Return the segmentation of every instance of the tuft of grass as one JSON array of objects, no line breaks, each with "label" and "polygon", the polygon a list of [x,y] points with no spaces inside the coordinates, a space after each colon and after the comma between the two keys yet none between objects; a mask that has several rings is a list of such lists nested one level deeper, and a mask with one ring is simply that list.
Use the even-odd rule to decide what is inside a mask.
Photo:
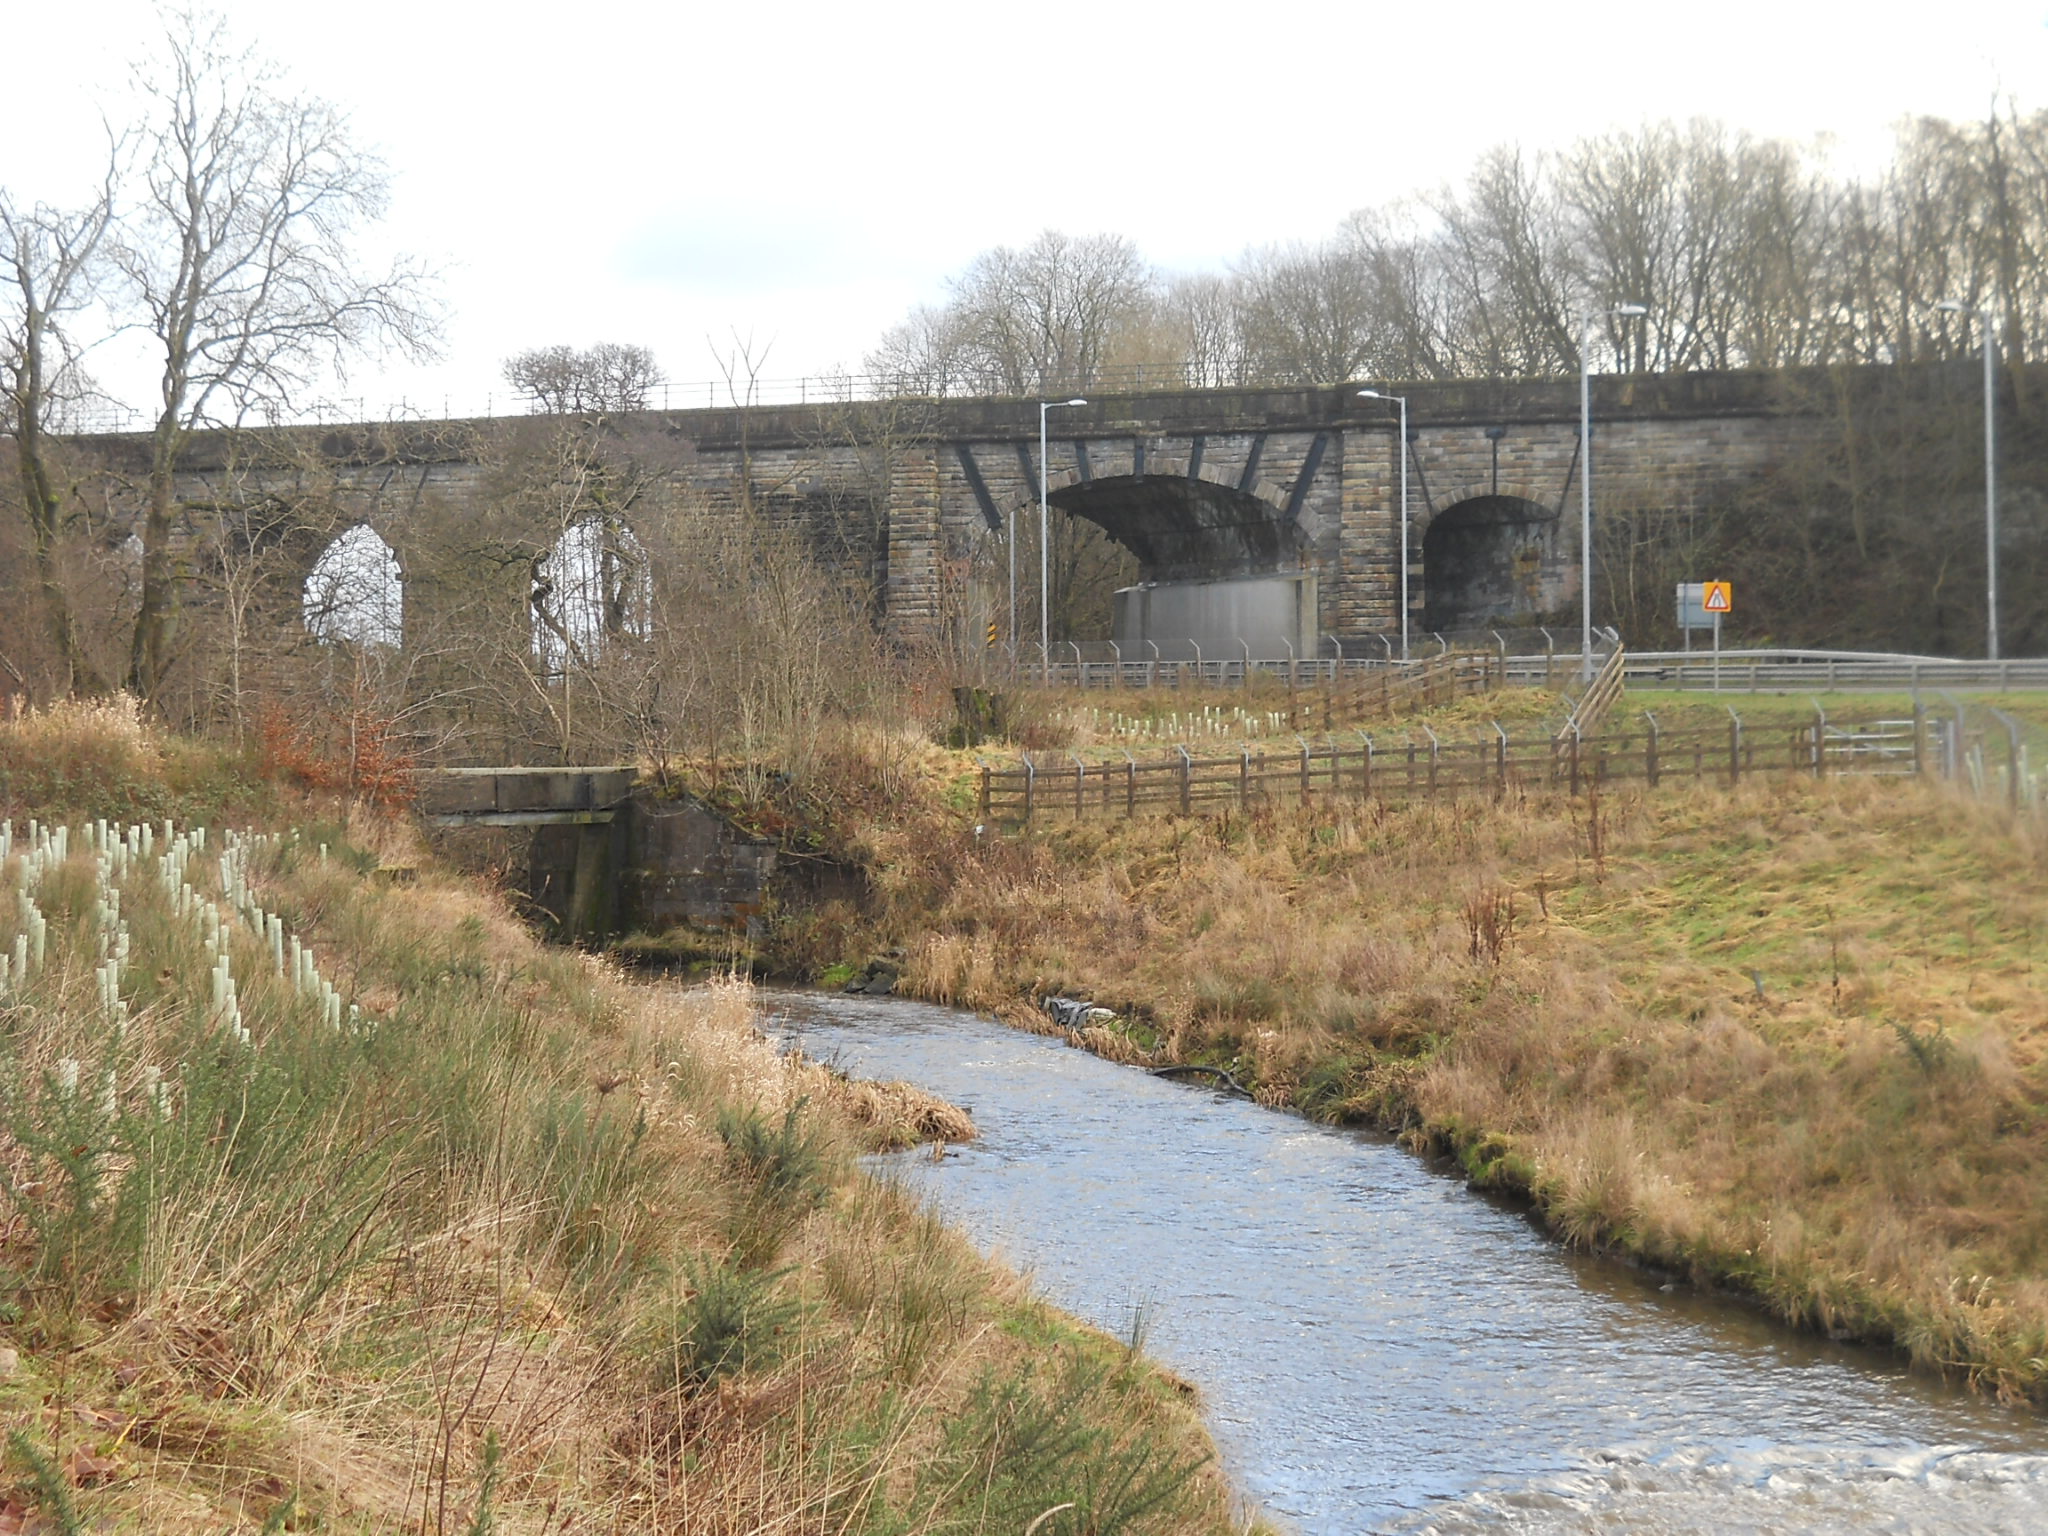
[{"label": "tuft of grass", "polygon": [[188,822],[275,812],[278,795],[250,760],[211,744],[162,737],[144,725],[140,706],[132,696],[121,694],[101,699],[59,701],[41,709],[20,709],[0,722],[0,817],[47,820],[108,818],[122,823],[171,819]]},{"label": "tuft of grass", "polygon": [[[1185,1518],[1204,1459],[1120,1439],[1103,1426],[1127,1405],[1135,1390],[1114,1362],[1079,1350],[1057,1351],[1053,1369],[1034,1381],[982,1377],[922,1474],[912,1502],[918,1529],[935,1534],[1034,1529],[1052,1536],[1103,1536],[1149,1529]],[[972,1508],[959,1507],[957,1490],[975,1489]]]}]

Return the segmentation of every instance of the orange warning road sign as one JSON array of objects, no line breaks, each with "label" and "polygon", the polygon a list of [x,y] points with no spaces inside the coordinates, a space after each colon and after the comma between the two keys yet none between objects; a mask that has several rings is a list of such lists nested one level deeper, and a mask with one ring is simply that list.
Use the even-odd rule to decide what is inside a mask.
[{"label": "orange warning road sign", "polygon": [[1732,612],[1732,583],[1725,581],[1708,581],[1703,584],[1702,605],[1705,612],[1712,614],[1724,614]]}]

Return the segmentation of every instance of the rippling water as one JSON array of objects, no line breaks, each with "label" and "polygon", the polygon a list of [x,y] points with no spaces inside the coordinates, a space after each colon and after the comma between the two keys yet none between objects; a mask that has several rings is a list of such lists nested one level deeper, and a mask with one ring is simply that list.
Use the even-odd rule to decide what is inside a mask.
[{"label": "rippling water", "polygon": [[1743,1308],[1563,1252],[1519,1213],[1483,1199],[1380,1138],[1329,1129],[1155,1077],[966,1014],[895,1000],[771,993],[774,1032],[860,1075],[909,1080],[971,1107],[983,1137],[935,1162],[920,1156],[881,1161],[990,1249],[1035,1276],[1050,1300],[1119,1334],[1141,1314],[1153,1354],[1202,1386],[1210,1423],[1232,1473],[1253,1499],[1305,1532],[2048,1531],[2048,1426],[1906,1373],[1890,1357],[1791,1334]]}]

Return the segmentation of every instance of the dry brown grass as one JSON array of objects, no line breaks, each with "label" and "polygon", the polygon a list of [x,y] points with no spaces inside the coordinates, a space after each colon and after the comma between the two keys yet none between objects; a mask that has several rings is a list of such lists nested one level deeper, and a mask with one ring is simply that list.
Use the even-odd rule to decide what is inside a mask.
[{"label": "dry brown grass", "polygon": [[[230,942],[252,1046],[229,1045],[210,1022],[197,936],[145,869],[121,885],[135,952],[122,984],[134,1016],[117,1037],[96,1010],[95,872],[80,852],[38,891],[54,935],[49,965],[0,1003],[0,1425],[11,1436],[1,1491],[60,1528],[64,1503],[95,1530],[506,1531],[916,1532],[1015,1529],[1014,1509],[1073,1497],[1090,1464],[1192,1465],[1208,1442],[1176,1383],[1052,1311],[853,1158],[875,1145],[973,1133],[961,1112],[903,1086],[855,1083],[771,1049],[744,982],[685,992],[629,984],[599,959],[538,947],[487,894],[420,862],[416,881],[391,884],[358,871],[418,856],[387,828],[330,826],[258,855],[256,887],[369,1019],[357,1031],[327,1031],[239,928]],[[1237,1525],[1214,1470],[1200,1470],[1145,1514],[1095,1509],[1102,1526],[1129,1531],[1221,1531]],[[1036,1461],[996,1430],[1012,1416],[1058,1412],[1085,1431],[1067,1467]],[[50,1069],[65,1056],[115,1073],[117,1110],[53,1090]],[[148,772],[148,738],[115,721],[116,740],[89,747],[119,772]],[[173,1114],[160,1120],[134,1089],[145,1066],[173,1085]],[[14,868],[4,867],[0,940],[12,945]]]},{"label": "dry brown grass", "polygon": [[2048,856],[2035,830],[1910,782],[1775,780],[1724,791],[1608,795],[1600,806],[1536,797],[1385,807],[1354,802],[1052,827],[1025,838],[978,842],[933,818],[891,844],[889,939],[912,950],[906,985],[926,997],[1023,1019],[1043,992],[1088,996],[1137,1020],[1115,1050],[1232,1066],[1268,1102],[1387,1123],[1462,1156],[1475,1180],[1530,1189],[1566,1238],[1629,1251],[1710,1282],[1754,1289],[1785,1316],[1838,1332],[1896,1339],[1924,1363],[1962,1371],[2002,1394],[2048,1399],[2048,948]]}]

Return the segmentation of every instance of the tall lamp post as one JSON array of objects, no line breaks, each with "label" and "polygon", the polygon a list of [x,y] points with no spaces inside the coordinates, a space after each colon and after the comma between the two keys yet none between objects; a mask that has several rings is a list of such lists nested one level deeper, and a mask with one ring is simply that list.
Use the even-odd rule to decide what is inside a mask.
[{"label": "tall lamp post", "polygon": [[1410,599],[1409,591],[1410,567],[1409,531],[1407,398],[1385,394],[1376,390],[1367,389],[1357,392],[1361,398],[1375,398],[1393,401],[1399,408],[1400,546],[1400,581],[1399,586],[1401,649],[1401,657],[1404,662],[1409,660]]},{"label": "tall lamp post", "polygon": [[[1083,398],[1077,397],[1064,401],[1039,403],[1040,417],[1040,489],[1041,535],[1040,563],[1041,567],[1041,682],[1049,681],[1049,512],[1047,438],[1047,414],[1052,409],[1085,406],[1088,402]],[[1014,614],[1014,546],[1013,542],[1013,592],[1012,601]]]},{"label": "tall lamp post", "polygon": [[1940,311],[1973,315],[1977,319],[1982,331],[1985,509],[1987,565],[1987,658],[1994,661],[1999,659],[1999,617],[1998,613],[1996,491],[1996,396],[1993,316],[1989,310],[1952,300],[1940,302],[1936,307]]},{"label": "tall lamp post", "polygon": [[1580,473],[1582,492],[1581,542],[1582,583],[1582,682],[1590,684],[1593,674],[1592,625],[1593,569],[1590,433],[1590,349],[1593,326],[1605,318],[1642,316],[1648,312],[1646,306],[1630,303],[1581,316]]}]

